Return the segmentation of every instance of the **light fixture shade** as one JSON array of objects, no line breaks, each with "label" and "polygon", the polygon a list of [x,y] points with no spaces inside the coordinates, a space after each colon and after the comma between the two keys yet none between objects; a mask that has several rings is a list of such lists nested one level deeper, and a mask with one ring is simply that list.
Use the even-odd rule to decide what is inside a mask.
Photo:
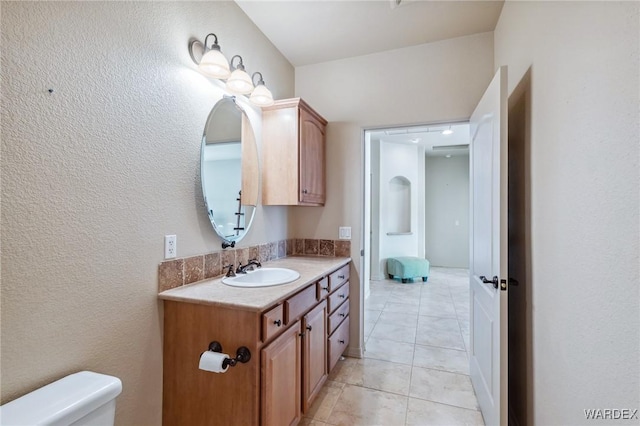
[{"label": "light fixture shade", "polygon": [[231,74],[228,79],[226,86],[229,91],[239,94],[249,94],[253,89],[253,84],[250,77],[244,70],[240,68],[236,68]]},{"label": "light fixture shade", "polygon": [[230,73],[229,63],[226,58],[219,49],[213,48],[205,53],[199,63],[199,68],[202,73],[209,76],[220,79],[225,79],[229,77]]},{"label": "light fixture shade", "polygon": [[258,84],[253,91],[249,99],[251,103],[257,106],[269,106],[274,104],[274,100],[272,94],[268,88],[263,84]]}]

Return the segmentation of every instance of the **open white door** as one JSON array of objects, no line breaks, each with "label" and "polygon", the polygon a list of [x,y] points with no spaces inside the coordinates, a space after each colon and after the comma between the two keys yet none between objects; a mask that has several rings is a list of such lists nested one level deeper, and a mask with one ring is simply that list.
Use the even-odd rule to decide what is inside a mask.
[{"label": "open white door", "polygon": [[486,425],[507,425],[507,385],[508,381],[507,326],[507,180],[507,67],[501,67],[495,75],[470,119],[471,142],[470,147],[471,208],[470,227],[471,240],[470,249],[470,297],[471,301],[470,334],[470,372],[472,382]]}]

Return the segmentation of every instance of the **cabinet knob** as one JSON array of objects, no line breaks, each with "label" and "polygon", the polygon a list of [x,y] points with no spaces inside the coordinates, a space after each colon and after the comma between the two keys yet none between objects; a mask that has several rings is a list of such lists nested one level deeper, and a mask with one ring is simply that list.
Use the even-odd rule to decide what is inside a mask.
[{"label": "cabinet knob", "polygon": [[343,313],[339,313],[340,318],[341,317],[345,317],[347,315]]},{"label": "cabinet knob", "polygon": [[308,190],[307,189],[303,189],[302,192],[303,194],[307,194],[308,192]]},{"label": "cabinet knob", "polygon": [[323,287],[321,288],[325,291],[329,291],[329,287]]},{"label": "cabinet knob", "polygon": [[344,294],[339,294],[338,296],[339,298],[343,298],[344,300],[345,296]]},{"label": "cabinet knob", "polygon": [[344,279],[345,277],[345,275],[338,275],[339,280],[340,279]]},{"label": "cabinet knob", "polygon": [[309,325],[305,328],[309,331],[312,331],[312,327],[313,326]]},{"label": "cabinet knob", "polygon": [[280,320],[274,320],[273,324],[274,323],[277,327],[280,327],[282,323],[282,321]]},{"label": "cabinet knob", "polygon": [[344,344],[346,342],[343,340],[339,340],[337,341],[341,344]]}]

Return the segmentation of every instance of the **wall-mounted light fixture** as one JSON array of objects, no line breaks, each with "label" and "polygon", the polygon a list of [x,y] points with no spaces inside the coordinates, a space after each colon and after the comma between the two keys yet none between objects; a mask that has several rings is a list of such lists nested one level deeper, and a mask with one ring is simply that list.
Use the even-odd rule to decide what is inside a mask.
[{"label": "wall-mounted light fixture", "polygon": [[[234,55],[231,60],[231,66],[233,70],[227,81],[226,86],[229,91],[238,94],[247,94],[251,93],[254,87],[251,79],[245,70],[242,57],[239,55]],[[238,62],[236,66],[233,65],[234,61],[238,57]]]},{"label": "wall-mounted light fixture", "polygon": [[254,82],[256,76],[259,76],[259,79],[257,83],[254,83],[255,87],[250,97],[250,102],[258,106],[269,106],[274,104],[274,100],[271,91],[267,88],[265,84],[261,72],[254,72],[252,75],[252,82]]},{"label": "wall-mounted light fixture", "polygon": [[[221,52],[217,37],[214,33],[211,33],[206,36],[204,44],[204,53],[198,64],[200,71],[205,75],[220,79],[226,79],[231,74],[229,64],[226,58]],[[207,41],[210,36],[214,36],[214,42],[211,48],[207,47]],[[193,42],[190,46],[190,51],[192,49]]]},{"label": "wall-mounted light fixture", "polygon": [[451,130],[451,126],[449,126],[449,128],[444,130],[443,132],[442,130],[442,135],[447,135],[447,136],[452,134],[454,133],[452,129]]},{"label": "wall-mounted light fixture", "polygon": [[[205,75],[222,80],[226,80],[226,89],[233,93],[238,94],[250,95],[249,99],[251,103],[257,106],[268,106],[274,103],[272,94],[265,86],[264,81],[260,72],[254,72],[252,77],[246,72],[243,60],[240,55],[234,55],[229,62],[222,53],[219,45],[217,37],[213,32],[206,36],[204,44],[196,40],[192,40],[189,44],[189,52],[192,59],[198,66],[199,70]],[[210,36],[213,36],[214,41],[210,48],[206,45]],[[253,78],[259,74],[259,81],[254,85]],[[234,67],[234,62],[237,58],[237,63]]]}]

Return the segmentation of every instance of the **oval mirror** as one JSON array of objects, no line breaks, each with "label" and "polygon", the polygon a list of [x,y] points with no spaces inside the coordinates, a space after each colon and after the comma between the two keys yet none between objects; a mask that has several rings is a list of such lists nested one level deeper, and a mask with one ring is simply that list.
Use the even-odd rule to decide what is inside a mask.
[{"label": "oval mirror", "polygon": [[247,115],[236,102],[234,97],[224,96],[213,108],[206,122],[201,149],[201,177],[203,194],[208,216],[215,231],[223,240],[223,248],[234,245],[246,235],[252,223],[258,200],[259,177],[257,148],[252,128]]}]

